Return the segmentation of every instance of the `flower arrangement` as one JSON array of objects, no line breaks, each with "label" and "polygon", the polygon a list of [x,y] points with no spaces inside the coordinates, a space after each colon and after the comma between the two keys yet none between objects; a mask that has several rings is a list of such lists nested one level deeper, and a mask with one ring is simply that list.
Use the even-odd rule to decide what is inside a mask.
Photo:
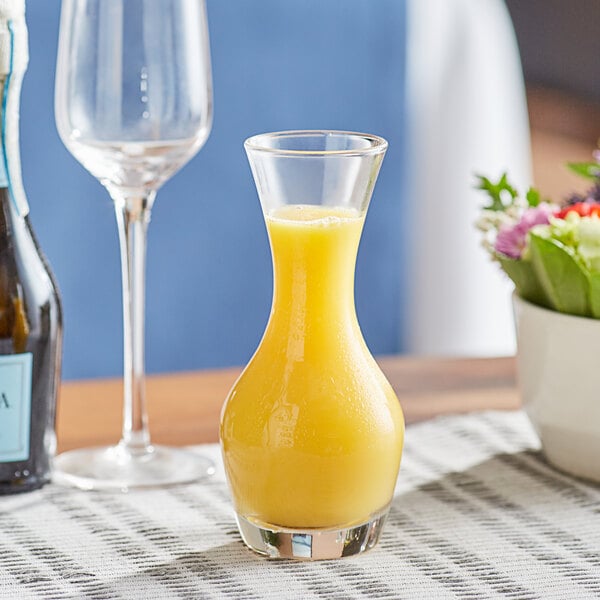
[{"label": "flower arrangement", "polygon": [[587,317],[600,318],[600,150],[596,150],[593,162],[567,164],[570,169],[592,183],[586,194],[574,194],[559,204],[542,198],[538,190],[530,188],[523,197],[511,184],[504,173],[497,182],[478,175],[478,188],[487,193],[489,200],[476,224],[483,234],[483,245],[514,283],[518,295],[524,299],[556,311]]}]

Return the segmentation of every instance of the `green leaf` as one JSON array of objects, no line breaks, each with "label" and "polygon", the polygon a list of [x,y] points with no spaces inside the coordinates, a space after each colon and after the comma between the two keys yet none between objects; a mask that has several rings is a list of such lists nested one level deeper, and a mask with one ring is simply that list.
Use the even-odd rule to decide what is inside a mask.
[{"label": "green leaf", "polygon": [[567,167],[573,172],[578,175],[588,179],[597,180],[600,176],[600,165],[596,162],[579,162],[575,163],[567,163]]},{"label": "green leaf", "polygon": [[511,205],[518,194],[516,190],[508,181],[506,173],[503,173],[497,183],[492,182],[489,178],[480,175],[476,175],[478,182],[476,188],[486,192],[490,198],[491,202],[488,206],[484,206],[485,210],[504,211],[506,207]]},{"label": "green leaf", "polygon": [[544,237],[532,231],[529,235],[529,244],[532,264],[539,282],[554,309],[564,313],[582,316],[589,316],[591,312],[589,300],[590,294],[590,284],[587,272],[568,247],[556,240]]},{"label": "green leaf", "polygon": [[499,261],[504,271],[514,283],[518,295],[522,298],[535,304],[549,308],[553,308],[553,304],[546,294],[543,287],[540,282],[530,260],[522,259],[517,260],[502,256],[498,256]]},{"label": "green leaf", "polygon": [[589,274],[590,294],[590,305],[592,316],[595,318],[600,318],[600,273],[595,272]]},{"label": "green leaf", "polygon": [[526,199],[529,207],[535,207],[539,205],[541,201],[541,196],[539,190],[532,187],[530,187],[526,195]]}]

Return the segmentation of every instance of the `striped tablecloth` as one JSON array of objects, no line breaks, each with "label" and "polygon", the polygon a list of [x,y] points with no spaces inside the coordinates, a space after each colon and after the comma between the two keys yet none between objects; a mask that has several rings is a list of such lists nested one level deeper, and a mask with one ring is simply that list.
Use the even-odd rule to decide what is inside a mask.
[{"label": "striped tablecloth", "polygon": [[[365,555],[341,560],[310,563],[266,560],[244,548],[236,530],[222,468],[209,483],[158,491],[114,495],[80,492],[54,486],[27,495],[0,498],[0,599],[58,598],[121,599],[200,598],[278,599],[449,598],[579,599],[600,598],[600,488],[565,476],[547,466],[539,453],[537,440],[523,412],[490,412],[441,418],[408,428],[400,478],[388,523],[378,547]],[[218,446],[202,446],[198,450],[220,463]]]}]

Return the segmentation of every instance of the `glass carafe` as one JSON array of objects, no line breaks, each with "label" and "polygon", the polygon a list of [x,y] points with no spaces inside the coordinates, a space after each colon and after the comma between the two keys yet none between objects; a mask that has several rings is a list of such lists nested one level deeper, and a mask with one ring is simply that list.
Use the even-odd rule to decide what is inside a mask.
[{"label": "glass carafe", "polygon": [[377,136],[333,131],[304,131],[258,135],[247,140],[245,144],[263,210],[273,256],[274,292],[270,318],[259,348],[229,394],[222,413],[221,440],[224,460],[241,536],[250,548],[267,556],[312,559],[341,557],[359,553],[376,544],[391,501],[399,468],[404,434],[404,420],[397,397],[367,348],[359,327],[354,306],[354,271],[359,242],[369,201],[388,143]]}]

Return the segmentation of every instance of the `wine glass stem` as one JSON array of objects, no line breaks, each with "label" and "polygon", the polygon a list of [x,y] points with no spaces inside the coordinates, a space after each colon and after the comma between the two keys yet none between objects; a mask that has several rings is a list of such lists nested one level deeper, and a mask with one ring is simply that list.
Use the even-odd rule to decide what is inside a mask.
[{"label": "wine glass stem", "polygon": [[111,190],[111,195],[114,202],[119,234],[122,274],[124,345],[124,394],[122,438],[119,445],[128,455],[138,455],[151,451],[145,396],[144,330],[145,326],[145,272],[147,228],[150,220],[151,210],[155,195],[155,191],[135,193]]}]

